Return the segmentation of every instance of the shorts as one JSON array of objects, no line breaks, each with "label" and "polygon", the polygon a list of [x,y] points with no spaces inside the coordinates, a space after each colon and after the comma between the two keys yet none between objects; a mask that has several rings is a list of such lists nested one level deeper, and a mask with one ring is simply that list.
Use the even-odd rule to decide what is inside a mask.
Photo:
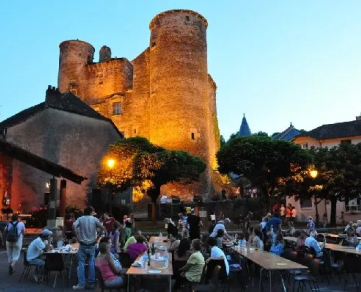
[{"label": "shorts", "polygon": [[6,241],[6,248],[8,257],[8,261],[9,263],[13,261],[18,261],[18,259],[19,259],[22,246],[22,239],[20,239],[16,242],[10,242]]}]

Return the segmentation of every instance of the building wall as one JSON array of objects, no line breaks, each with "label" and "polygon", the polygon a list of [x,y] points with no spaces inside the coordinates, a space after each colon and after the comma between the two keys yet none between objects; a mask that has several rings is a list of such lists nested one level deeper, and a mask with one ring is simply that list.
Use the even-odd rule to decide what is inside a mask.
[{"label": "building wall", "polygon": [[[219,149],[219,133],[216,108],[216,85],[208,73],[207,62],[207,42],[206,38],[207,22],[205,18],[196,12],[185,10],[172,10],[157,15],[151,22],[149,27],[151,32],[149,47],[130,63],[125,59],[109,59],[98,63],[84,62],[84,52],[92,53],[92,46],[84,42],[72,41],[63,42],[60,46],[61,52],[61,60],[59,70],[59,89],[62,93],[68,91],[71,87],[68,83],[75,78],[73,72],[84,75],[77,78],[78,94],[74,93],[89,104],[100,113],[111,119],[125,137],[142,136],[154,143],[168,149],[183,150],[200,157],[207,163],[208,167],[200,183],[186,187],[174,185],[164,188],[173,194],[187,197],[186,193],[209,194],[212,190],[211,171],[216,168],[216,153]],[[121,102],[122,114],[113,114],[113,106],[114,102]],[[103,47],[100,54],[110,56],[110,48]],[[82,53],[78,55],[77,46]]]},{"label": "building wall", "polygon": [[309,148],[314,147],[318,148],[319,147],[326,147],[331,148],[339,145],[342,141],[347,140],[351,140],[351,144],[356,144],[361,142],[361,136],[354,136],[352,137],[347,137],[331,139],[320,140],[320,141],[314,139],[310,137],[298,137],[293,140],[294,143],[299,145],[302,147],[303,144],[307,143],[308,147]]},{"label": "building wall", "polygon": [[[89,178],[80,185],[67,181],[67,203],[83,207],[85,204],[86,194],[91,192],[91,188],[96,188],[96,182],[97,172],[100,167],[99,162],[108,149],[109,144],[116,142],[120,137],[114,126],[108,122],[50,108],[41,112],[37,115],[22,123],[8,129],[7,136],[7,141],[15,144],[33,153],[70,169],[76,173]],[[37,206],[43,203],[43,196],[44,192],[48,191],[45,186],[46,182],[49,182],[51,175],[44,173],[22,163],[14,160],[13,167],[12,200],[15,204],[22,204],[24,211],[28,211],[33,206]]]}]

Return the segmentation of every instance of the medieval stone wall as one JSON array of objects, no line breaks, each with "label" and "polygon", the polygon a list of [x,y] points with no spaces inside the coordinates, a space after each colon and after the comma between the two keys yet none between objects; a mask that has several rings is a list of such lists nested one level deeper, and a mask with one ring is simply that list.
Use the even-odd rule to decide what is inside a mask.
[{"label": "medieval stone wall", "polygon": [[[29,119],[26,123],[22,123],[8,129],[7,136],[7,141],[11,142],[33,153],[70,169],[76,173],[89,178],[80,185],[68,181],[67,186],[67,203],[81,207],[85,206],[86,194],[91,192],[91,188],[96,188],[96,179],[102,157],[107,152],[109,145],[117,141],[120,137],[114,126],[105,121],[50,108]],[[28,211],[33,206],[37,206],[43,203],[44,192],[46,192],[45,184],[50,181],[51,175],[45,173],[35,169],[20,162],[14,161],[12,191],[12,197],[15,204],[22,203],[24,211]]]}]

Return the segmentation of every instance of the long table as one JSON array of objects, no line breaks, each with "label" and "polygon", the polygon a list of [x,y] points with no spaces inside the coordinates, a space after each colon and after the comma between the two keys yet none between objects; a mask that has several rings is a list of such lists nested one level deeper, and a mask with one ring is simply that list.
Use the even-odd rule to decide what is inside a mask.
[{"label": "long table", "polygon": [[[168,277],[169,279],[169,292],[171,292],[171,278],[173,274],[172,259],[172,255],[173,254],[169,253],[169,258],[168,267],[159,269],[155,268],[153,269],[150,267],[146,270],[141,267],[137,267],[131,266],[126,273],[128,277],[127,291],[129,292],[130,290],[130,276],[161,276]],[[141,258],[142,256],[141,254],[136,260],[135,262],[142,262]],[[152,262],[151,265],[149,266],[152,266]]]},{"label": "long table", "polygon": [[166,237],[162,237],[152,236],[151,238],[150,236],[149,244],[157,243],[159,247],[160,246],[164,246],[168,249],[171,245],[171,244],[170,240]]},{"label": "long table", "polygon": [[[304,270],[309,268],[300,264],[281,257],[272,253],[257,249],[248,247],[246,248],[235,246],[230,249],[232,249],[242,256],[253,262],[269,272],[269,284],[270,286],[269,291],[272,292],[272,271],[297,270]],[[262,274],[260,274],[260,291],[261,287]],[[282,278],[283,287],[286,291],[284,284]]]}]

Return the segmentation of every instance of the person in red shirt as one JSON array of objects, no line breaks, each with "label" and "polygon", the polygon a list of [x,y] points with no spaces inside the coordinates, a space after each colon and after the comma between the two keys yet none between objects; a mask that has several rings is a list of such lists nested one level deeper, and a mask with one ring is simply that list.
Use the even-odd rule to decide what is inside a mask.
[{"label": "person in red shirt", "polygon": [[108,213],[104,213],[103,218],[103,225],[105,228],[107,232],[107,236],[108,235],[112,232],[114,228],[114,224],[115,220],[113,216],[112,218]]}]

